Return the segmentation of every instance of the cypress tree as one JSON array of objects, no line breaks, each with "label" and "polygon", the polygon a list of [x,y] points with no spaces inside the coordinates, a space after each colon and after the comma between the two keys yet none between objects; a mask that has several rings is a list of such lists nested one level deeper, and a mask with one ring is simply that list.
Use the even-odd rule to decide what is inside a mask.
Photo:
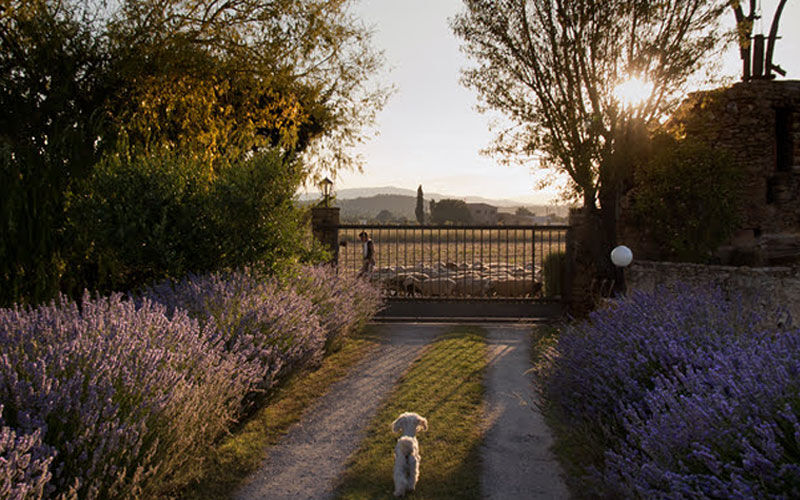
[{"label": "cypress tree", "polygon": [[424,223],[424,209],[423,192],[422,187],[420,184],[417,191],[417,196],[415,213],[417,221],[420,225]]}]

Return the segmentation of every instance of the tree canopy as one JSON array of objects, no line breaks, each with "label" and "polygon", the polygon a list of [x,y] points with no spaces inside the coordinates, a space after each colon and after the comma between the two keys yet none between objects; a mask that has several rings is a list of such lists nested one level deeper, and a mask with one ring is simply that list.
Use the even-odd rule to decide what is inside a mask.
[{"label": "tree canopy", "polygon": [[0,299],[24,296],[37,300],[50,297],[66,265],[59,254],[69,239],[65,234],[68,196],[104,157],[173,154],[185,159],[186,168],[201,169],[205,180],[214,180],[227,165],[238,165],[262,152],[283,157],[275,164],[299,166],[301,179],[359,166],[350,147],[364,139],[389,90],[369,78],[382,64],[382,55],[370,46],[370,31],[350,13],[351,0],[5,0],[0,3],[0,180]]},{"label": "tree canopy", "polygon": [[[369,86],[370,76],[382,63],[382,56],[370,47],[370,32],[347,11],[353,0],[194,0],[122,0],[110,5],[103,1],[53,0],[11,0],[2,11],[0,34],[4,109],[20,110],[6,121],[24,125],[39,114],[47,115],[47,124],[60,106],[81,129],[101,119],[105,127],[94,131],[89,140],[93,147],[116,142],[120,134],[129,145],[181,149],[206,156],[210,163],[220,156],[239,156],[255,149],[276,147],[285,151],[305,154],[312,174],[324,169],[331,172],[356,165],[348,148],[364,138],[365,130],[385,101],[387,89]],[[31,127],[40,135],[48,135],[47,127]],[[39,105],[46,113],[25,113]],[[4,126],[0,134],[8,136],[12,127]],[[74,112],[75,107],[95,120]]]},{"label": "tree canopy", "polygon": [[444,199],[437,202],[433,199],[430,203],[431,221],[436,224],[444,224],[448,223],[459,224],[468,224],[472,222],[472,217],[465,201],[456,199]]},{"label": "tree canopy", "polygon": [[420,184],[417,191],[416,205],[415,210],[415,215],[416,219],[419,224],[423,224],[425,221],[424,198],[422,187]]},{"label": "tree canopy", "polygon": [[[513,126],[499,131],[488,151],[508,161],[539,158],[542,166],[564,171],[569,175],[574,193],[583,197],[584,206],[594,207],[602,184],[601,170],[615,152],[616,139],[628,131],[628,123],[634,121],[646,125],[655,123],[683,94],[686,82],[726,39],[717,20],[729,3],[721,0],[673,0],[654,2],[643,0],[464,0],[466,11],[455,18],[452,24],[454,31],[463,41],[462,49],[478,65],[463,71],[463,83],[478,92],[481,110],[498,110]],[[633,77],[651,84],[639,103],[626,103],[614,90]]]}]

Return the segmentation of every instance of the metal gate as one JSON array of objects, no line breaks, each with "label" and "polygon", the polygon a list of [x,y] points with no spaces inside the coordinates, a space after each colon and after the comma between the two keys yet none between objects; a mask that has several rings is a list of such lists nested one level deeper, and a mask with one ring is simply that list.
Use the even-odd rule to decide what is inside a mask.
[{"label": "metal gate", "polygon": [[367,232],[374,244],[376,265],[367,278],[382,286],[388,300],[483,302],[511,301],[520,302],[558,302],[560,298],[560,286],[563,275],[563,259],[569,226],[496,226],[492,225],[472,226],[432,225],[418,226],[358,225],[338,225],[339,248],[338,265],[341,272],[359,274],[362,268],[362,246],[358,235],[363,231]]}]

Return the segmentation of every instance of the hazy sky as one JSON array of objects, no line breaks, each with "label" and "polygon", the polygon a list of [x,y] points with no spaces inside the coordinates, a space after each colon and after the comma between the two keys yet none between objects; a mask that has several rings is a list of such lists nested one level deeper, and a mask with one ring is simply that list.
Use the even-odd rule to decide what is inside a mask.
[{"label": "hazy sky", "polygon": [[[498,198],[529,197],[529,202],[547,202],[555,192],[534,192],[535,179],[530,167],[511,167],[498,165],[493,159],[480,155],[479,151],[490,143],[489,117],[475,111],[476,95],[459,84],[460,69],[470,64],[459,50],[459,41],[452,32],[447,21],[463,8],[460,0],[362,0],[356,12],[375,29],[374,45],[384,51],[390,71],[381,77],[396,85],[397,90],[379,116],[377,127],[380,135],[359,149],[366,161],[363,173],[344,173],[337,179],[335,189],[389,185],[414,189],[421,183],[425,191],[459,196],[476,195]],[[773,60],[787,70],[786,78],[800,79],[800,0],[789,0],[782,14],[779,33],[784,37],[777,42]],[[741,64],[735,46],[726,52],[724,73],[738,80]],[[764,16],[762,33],[768,33],[777,0],[759,0]],[[725,21],[733,25],[733,13],[728,11]],[[757,21],[756,34],[760,26]]]}]

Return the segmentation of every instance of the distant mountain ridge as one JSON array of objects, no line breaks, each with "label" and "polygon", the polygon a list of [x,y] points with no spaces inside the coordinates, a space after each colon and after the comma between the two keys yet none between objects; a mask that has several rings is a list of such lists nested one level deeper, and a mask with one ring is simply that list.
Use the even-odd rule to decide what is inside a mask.
[{"label": "distant mountain ridge", "polygon": [[[377,194],[371,196],[359,197],[350,199],[337,196],[333,201],[333,205],[340,207],[340,219],[344,222],[371,221],[376,219],[381,212],[388,211],[391,215],[391,220],[405,219],[410,222],[416,221],[416,193],[414,196],[395,194]],[[500,207],[501,211],[512,212],[517,208],[524,207],[537,215],[543,215],[554,213],[562,217],[567,215],[568,207],[516,203],[510,206]],[[478,197],[471,197],[467,200],[478,200],[483,203],[498,206],[497,201]],[[425,208],[428,213],[431,199],[437,199],[435,194],[431,197],[425,196]],[[445,196],[437,200],[445,199]]]},{"label": "distant mountain ridge", "polygon": [[[452,199],[461,199],[469,203],[485,203],[502,208],[506,208],[524,206],[548,206],[541,203],[537,203],[534,196],[526,197],[520,197],[501,199],[494,199],[471,195],[464,196],[454,195],[445,195],[438,193],[424,191],[423,185],[423,192],[426,203],[431,200]],[[355,188],[348,188],[339,190],[335,190],[335,196],[337,200],[349,200],[361,198],[368,198],[381,195],[392,195],[412,197],[416,202],[416,190],[412,189],[400,188],[392,186],[385,186],[381,187]],[[300,200],[303,201],[315,200],[320,198],[319,192],[313,192],[300,194]]]}]

